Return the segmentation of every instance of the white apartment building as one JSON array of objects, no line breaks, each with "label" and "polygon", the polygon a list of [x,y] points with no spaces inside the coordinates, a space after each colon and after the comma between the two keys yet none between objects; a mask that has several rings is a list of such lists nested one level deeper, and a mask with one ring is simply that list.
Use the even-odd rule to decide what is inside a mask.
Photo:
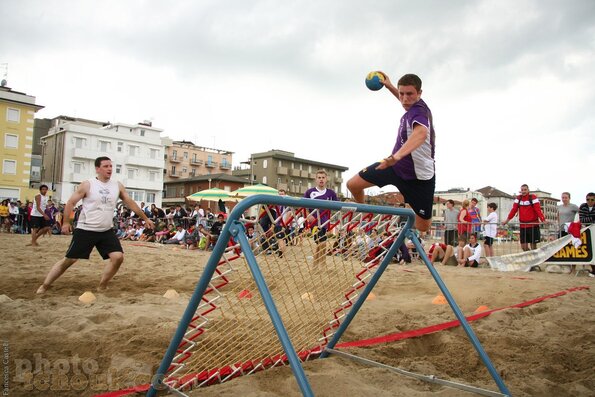
[{"label": "white apartment building", "polygon": [[164,146],[160,135],[163,130],[153,127],[149,121],[134,125],[121,123],[105,123],[89,120],[61,116],[53,119],[47,136],[41,137],[43,162],[42,171],[42,183],[48,185],[55,200],[65,202],[82,181],[95,177],[94,159],[101,156],[109,156],[114,166],[112,178],[121,182],[126,188],[131,198],[137,202],[154,203],[161,207],[162,199],[164,159]]}]

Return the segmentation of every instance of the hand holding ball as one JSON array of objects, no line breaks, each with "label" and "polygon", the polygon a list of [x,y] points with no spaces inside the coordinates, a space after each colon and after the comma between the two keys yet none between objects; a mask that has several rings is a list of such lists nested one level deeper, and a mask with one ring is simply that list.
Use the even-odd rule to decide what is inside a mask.
[{"label": "hand holding ball", "polygon": [[385,79],[383,74],[379,72],[375,71],[374,72],[370,72],[366,77],[365,81],[367,88],[373,91],[376,91],[381,89],[384,85],[384,81]]}]

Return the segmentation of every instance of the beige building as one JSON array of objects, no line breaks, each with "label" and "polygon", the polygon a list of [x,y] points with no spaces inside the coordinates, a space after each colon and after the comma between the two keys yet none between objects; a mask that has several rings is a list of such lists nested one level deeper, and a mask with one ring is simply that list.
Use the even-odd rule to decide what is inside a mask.
[{"label": "beige building", "polygon": [[342,194],[343,172],[349,169],[347,167],[311,160],[295,157],[295,153],[279,150],[275,150],[265,152],[252,154],[250,161],[247,162],[248,167],[235,169],[233,175],[247,178],[254,183],[261,183],[279,189],[284,189],[289,194],[295,196],[301,196],[310,188],[315,186],[315,173],[320,169],[326,170],[328,177],[327,187],[332,189],[338,194]]},{"label": "beige building", "polygon": [[31,180],[32,164],[33,132],[35,113],[44,107],[36,104],[36,97],[15,91],[5,85],[7,81],[3,80],[0,89],[0,133],[1,137],[0,156],[0,199],[8,198],[12,200],[31,200],[38,191],[30,185]]},{"label": "beige building", "polygon": [[232,158],[233,152],[199,146],[189,141],[176,141],[170,140],[165,143],[166,149],[164,180],[165,183],[179,180],[181,178],[192,178],[203,175],[218,174],[232,174]]}]

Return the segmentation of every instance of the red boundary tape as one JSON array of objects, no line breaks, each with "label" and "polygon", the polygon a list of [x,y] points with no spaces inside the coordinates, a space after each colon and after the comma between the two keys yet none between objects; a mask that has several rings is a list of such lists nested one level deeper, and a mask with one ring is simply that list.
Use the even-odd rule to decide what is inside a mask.
[{"label": "red boundary tape", "polygon": [[[460,325],[460,321],[456,320],[414,330],[401,332],[358,341],[341,343],[336,345],[337,348],[347,348],[368,346],[396,341],[419,336],[456,327]],[[567,289],[559,292],[516,304],[479,313],[466,317],[467,321],[471,322],[486,317],[495,312],[513,308],[521,308],[533,305],[542,301],[562,296],[572,292],[591,289],[589,286],[580,286]],[[96,395],[93,397],[119,397],[135,393],[147,391],[150,387],[149,383],[144,385],[140,385],[126,389]]]}]

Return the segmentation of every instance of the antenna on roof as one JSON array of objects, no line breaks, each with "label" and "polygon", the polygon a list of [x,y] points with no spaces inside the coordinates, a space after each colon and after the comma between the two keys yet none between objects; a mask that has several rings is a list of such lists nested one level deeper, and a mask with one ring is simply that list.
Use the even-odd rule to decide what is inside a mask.
[{"label": "antenna on roof", "polygon": [[4,87],[7,85],[8,64],[9,63],[0,63],[0,71],[4,70],[3,71],[3,75],[2,79],[0,83],[1,86]]}]

